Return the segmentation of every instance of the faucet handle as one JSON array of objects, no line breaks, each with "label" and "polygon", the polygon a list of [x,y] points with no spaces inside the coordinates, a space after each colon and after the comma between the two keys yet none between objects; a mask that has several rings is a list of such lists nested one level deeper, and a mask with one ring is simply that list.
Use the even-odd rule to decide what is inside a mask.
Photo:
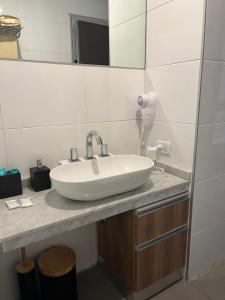
[{"label": "faucet handle", "polygon": [[101,144],[101,152],[100,156],[106,157],[107,155],[108,157],[108,145],[106,144]]},{"label": "faucet handle", "polygon": [[70,160],[71,162],[75,162],[79,161],[78,153],[78,149],[76,148],[71,148],[70,151]]}]

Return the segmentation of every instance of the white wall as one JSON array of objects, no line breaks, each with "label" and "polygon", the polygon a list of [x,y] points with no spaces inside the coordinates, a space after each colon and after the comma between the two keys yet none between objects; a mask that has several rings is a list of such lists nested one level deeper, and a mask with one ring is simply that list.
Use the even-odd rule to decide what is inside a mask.
[{"label": "white wall", "polygon": [[[89,129],[98,129],[103,137],[103,141],[109,144],[109,151],[115,153],[137,153],[138,137],[138,131],[136,121],[136,97],[144,91],[144,70],[117,69],[68,65],[6,61],[0,61],[0,88],[1,92],[0,103],[0,167],[17,168],[21,170],[23,177],[28,177],[29,167],[34,166],[36,157],[42,157],[45,164],[51,168],[57,165],[58,160],[68,158],[70,148],[78,146],[80,156],[85,154],[85,138]],[[96,244],[95,225],[85,227],[67,234],[27,247],[31,256],[35,256],[43,249],[53,244],[57,243],[69,245],[77,252],[78,264],[78,271],[88,268],[96,261]],[[15,273],[15,264],[18,259],[17,252],[6,254],[0,254],[0,299],[9,300],[16,300],[17,288]]]},{"label": "white wall", "polygon": [[109,25],[110,47],[110,66],[117,66],[137,68],[145,68],[145,38],[146,16],[146,0],[109,0]]},{"label": "white wall", "polygon": [[1,0],[0,5],[1,13],[14,15],[21,18],[23,27],[19,41],[22,59],[70,63],[71,61],[71,39],[69,13],[70,13],[103,19],[108,19],[108,2],[104,0],[37,0]]},{"label": "white wall", "polygon": [[195,172],[196,174],[194,192],[193,214],[191,244],[190,261],[190,277],[191,277],[205,270],[218,260],[225,257],[225,240],[224,236],[225,220],[225,118],[225,50],[224,31],[225,21],[224,17],[225,7],[225,2],[222,0],[208,0],[206,14],[205,42],[201,96],[200,103],[199,122],[197,146],[197,159]]},{"label": "white wall", "polygon": [[200,73],[201,67],[200,63],[202,46],[202,38],[204,19],[204,0],[148,0],[147,27],[147,66],[145,80],[145,88],[146,92],[154,89],[159,96],[160,101],[155,124],[149,139],[149,145],[155,145],[157,140],[167,140],[172,142],[173,149],[171,155],[167,156],[160,155],[160,161],[175,167],[188,171],[192,171],[193,161],[197,111]]}]

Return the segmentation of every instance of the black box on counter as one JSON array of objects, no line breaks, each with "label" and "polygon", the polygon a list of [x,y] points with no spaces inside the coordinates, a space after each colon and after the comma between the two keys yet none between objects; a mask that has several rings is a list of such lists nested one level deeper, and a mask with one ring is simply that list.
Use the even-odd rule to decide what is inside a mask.
[{"label": "black box on counter", "polygon": [[0,176],[0,199],[16,196],[22,194],[22,183],[20,171],[14,174],[10,174],[8,171],[7,174],[3,176]]},{"label": "black box on counter", "polygon": [[42,167],[36,167],[30,168],[30,177],[31,187],[37,192],[51,188],[51,181],[49,176],[50,170],[49,168],[45,166],[40,166]]}]

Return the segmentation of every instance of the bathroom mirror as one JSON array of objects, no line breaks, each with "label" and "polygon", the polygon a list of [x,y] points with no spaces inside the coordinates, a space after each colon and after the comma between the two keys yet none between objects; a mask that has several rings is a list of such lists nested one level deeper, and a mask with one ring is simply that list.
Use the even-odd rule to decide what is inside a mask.
[{"label": "bathroom mirror", "polygon": [[19,0],[0,0],[0,59],[17,59],[33,61],[65,63],[74,64],[102,65],[118,67],[137,68],[145,68],[145,62],[146,0]]}]

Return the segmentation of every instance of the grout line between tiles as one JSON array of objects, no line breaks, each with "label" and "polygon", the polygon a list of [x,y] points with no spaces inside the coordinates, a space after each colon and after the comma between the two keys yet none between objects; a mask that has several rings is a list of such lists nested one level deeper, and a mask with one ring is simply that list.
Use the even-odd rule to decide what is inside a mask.
[{"label": "grout line between tiles", "polygon": [[113,69],[120,70],[137,71],[141,71],[141,72],[145,71],[145,67],[140,68],[136,67],[130,68],[132,67],[119,67],[115,66],[97,65],[78,64],[72,63],[58,62],[46,61],[36,60],[22,59],[24,60],[18,59],[10,59],[0,58],[0,63],[1,61],[9,63],[13,62],[22,63],[37,63],[55,65],[61,65],[71,67],[75,67],[80,68],[78,67],[91,68],[98,68],[110,70],[110,69],[115,70]]},{"label": "grout line between tiles", "polygon": [[213,180],[219,177],[221,177],[225,175],[225,169],[222,173],[218,174],[215,175],[207,178],[199,179],[195,179],[194,183],[195,182],[196,183],[200,183]]},{"label": "grout line between tiles", "polygon": [[165,5],[170,3],[171,2],[175,0],[168,0],[168,1],[153,8],[148,10],[147,8],[147,13],[149,13],[158,9],[162,7],[162,6],[166,6]]},{"label": "grout line between tiles", "polygon": [[[85,126],[89,124],[96,124],[109,123],[126,122],[132,121],[136,121],[136,119],[126,119],[122,120],[118,119],[120,120],[105,121],[94,121],[81,123],[67,124],[48,125],[33,126],[19,127],[9,127],[4,129],[9,130],[13,130],[30,129],[44,128],[55,127],[78,126]],[[163,120],[162,122],[164,122]]]},{"label": "grout line between tiles", "polygon": [[153,68],[158,68],[162,67],[171,66],[179,64],[188,63],[193,62],[200,61],[200,58],[195,58],[197,59],[192,59],[188,60],[180,61],[172,63],[161,64],[159,65],[154,65],[146,66],[146,70]]},{"label": "grout line between tiles", "polygon": [[224,65],[225,61],[225,60],[209,59],[206,59],[205,57],[204,61],[215,62],[219,63],[223,63]]},{"label": "grout line between tiles", "polygon": [[201,289],[198,287],[194,285],[189,281],[188,283],[193,289],[197,291],[209,300],[213,300],[213,298],[212,298],[208,295]]},{"label": "grout line between tiles", "polygon": [[143,13],[137,15],[131,18],[116,25],[111,27],[113,29],[119,27],[121,25],[128,23],[128,22],[133,20],[139,17],[144,15],[147,16],[145,11],[144,13],[143,11]]},{"label": "grout line between tiles", "polygon": [[86,125],[86,123],[76,123],[72,124],[64,124],[48,125],[40,125],[34,126],[18,127],[10,127],[4,129],[6,130],[13,130],[30,129],[46,128],[61,127],[78,126]]},{"label": "grout line between tiles", "polygon": [[205,123],[199,123],[199,127],[208,126],[217,125],[221,124],[225,124],[225,121],[217,121],[219,122]]},{"label": "grout line between tiles", "polygon": [[210,228],[217,225],[222,222],[225,221],[225,217],[221,217],[220,219],[213,223],[208,225],[202,229],[192,233],[191,231],[191,236],[195,236],[202,233],[206,231]]},{"label": "grout line between tiles", "polygon": [[217,175],[207,178],[199,180],[195,180],[195,183],[203,183],[201,182],[205,183],[204,182],[213,180],[219,177],[221,177],[225,175],[225,171]]},{"label": "grout line between tiles", "polygon": [[191,125],[195,126],[197,124],[193,123],[183,122],[173,121],[157,120],[156,118],[155,122],[162,123],[169,123],[176,124],[187,125]]},{"label": "grout line between tiles", "polygon": [[97,124],[110,123],[125,122],[136,121],[136,119],[128,119],[124,120],[118,120],[106,121],[108,120],[102,121],[95,121],[87,122],[87,125],[92,124]]},{"label": "grout line between tiles", "polygon": [[[111,123],[122,122],[137,121],[137,119],[127,119],[123,120],[119,119],[118,120],[114,120],[110,121],[112,120],[106,121],[108,120],[100,121],[93,121],[86,123],[89,124],[94,124]],[[159,120],[155,120],[155,123],[164,123],[175,124],[186,125],[190,125],[194,126],[197,124],[191,123],[185,123],[179,122],[169,121]]]}]

